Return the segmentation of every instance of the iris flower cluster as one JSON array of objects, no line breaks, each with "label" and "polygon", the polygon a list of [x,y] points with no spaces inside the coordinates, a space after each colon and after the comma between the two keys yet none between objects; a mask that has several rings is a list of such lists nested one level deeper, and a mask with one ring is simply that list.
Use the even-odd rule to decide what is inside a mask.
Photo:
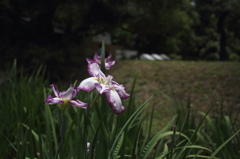
[{"label": "iris flower cluster", "polygon": [[[51,86],[56,97],[52,97],[51,95],[48,96],[45,102],[45,104],[62,104],[64,105],[69,104],[76,107],[85,108],[87,107],[87,104],[82,102],[79,100],[74,98],[79,92],[79,90],[84,90],[90,92],[96,90],[97,90],[99,94],[105,94],[109,105],[116,114],[120,114],[124,112],[126,108],[122,105],[122,99],[126,99],[130,97],[130,95],[126,93],[126,90],[124,86],[114,81],[113,80],[113,76],[109,75],[107,76],[102,72],[100,68],[101,62],[101,57],[96,54],[95,55],[93,59],[91,59],[87,58],[88,66],[88,72],[91,77],[88,78],[82,81],[76,89],[75,90],[73,85],[70,85],[70,88],[66,91],[59,92],[56,86],[53,84],[49,85]],[[115,61],[110,61],[111,55],[111,53],[105,60],[105,65],[106,69],[110,69],[115,63]]]},{"label": "iris flower cluster", "polygon": [[[93,63],[97,63],[100,67],[101,63],[101,54],[99,57],[97,53],[96,52],[93,59],[87,58],[86,59],[88,63],[89,64]],[[105,57],[105,67],[108,71],[115,63],[115,61],[110,61],[111,57],[111,53],[106,59]]]}]

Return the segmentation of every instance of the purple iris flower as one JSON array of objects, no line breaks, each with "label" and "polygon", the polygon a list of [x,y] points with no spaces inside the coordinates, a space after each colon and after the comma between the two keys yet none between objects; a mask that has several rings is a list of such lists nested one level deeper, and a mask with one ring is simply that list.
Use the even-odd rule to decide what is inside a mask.
[{"label": "purple iris flower", "polygon": [[126,99],[130,97],[130,95],[126,93],[125,88],[123,85],[121,85],[114,81],[112,81],[113,77],[109,75],[106,77],[104,73],[100,70],[99,65],[95,63],[91,63],[89,64],[88,65],[88,70],[89,74],[93,77],[86,78],[88,79],[83,80],[77,88],[77,90],[81,89],[89,92],[94,90],[97,89],[97,91],[101,94],[105,93],[106,97],[107,97],[107,101],[112,109],[114,110],[116,114],[120,114],[124,112],[126,108],[122,105],[122,103],[121,99]]},{"label": "purple iris flower", "polygon": [[73,85],[70,85],[69,89],[66,91],[59,92],[57,88],[54,84],[49,85],[51,86],[56,97],[53,97],[50,95],[49,94],[45,102],[43,103],[48,104],[69,104],[76,107],[85,108],[87,107],[87,104],[82,102],[81,101],[77,99],[73,99],[77,94],[78,93],[76,89],[75,90]]},{"label": "purple iris flower", "polygon": [[[96,64],[101,65],[101,54],[99,57],[97,53],[96,52],[93,59],[87,58],[86,59],[88,63],[89,64],[94,63],[98,63]],[[115,63],[115,61],[110,61],[111,57],[111,54],[108,54],[110,55],[106,58],[105,59],[105,67],[108,71]]]}]

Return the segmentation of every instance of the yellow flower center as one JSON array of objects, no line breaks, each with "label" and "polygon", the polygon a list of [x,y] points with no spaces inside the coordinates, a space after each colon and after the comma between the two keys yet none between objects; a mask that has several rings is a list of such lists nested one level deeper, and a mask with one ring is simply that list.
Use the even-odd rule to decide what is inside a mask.
[{"label": "yellow flower center", "polygon": [[68,99],[63,99],[65,105],[66,104],[68,103]]},{"label": "yellow flower center", "polygon": [[100,75],[99,82],[103,84],[104,84],[104,78],[101,76]]}]

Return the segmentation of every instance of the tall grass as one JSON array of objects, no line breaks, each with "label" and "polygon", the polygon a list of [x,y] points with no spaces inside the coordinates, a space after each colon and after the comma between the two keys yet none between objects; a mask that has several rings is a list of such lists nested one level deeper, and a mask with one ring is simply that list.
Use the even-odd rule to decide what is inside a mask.
[{"label": "tall grass", "polygon": [[[191,135],[197,128],[198,131],[194,138],[196,144],[202,145],[205,147],[207,147],[213,151],[215,151],[216,155],[220,158],[230,158],[228,159],[240,158],[240,153],[239,149],[240,145],[240,136],[236,134],[238,134],[240,130],[239,110],[234,110],[235,106],[229,106],[227,110],[223,111],[223,105],[217,110],[211,110],[212,108],[209,109],[209,111],[215,111],[209,114],[204,112],[192,112],[190,107],[191,103],[189,100],[186,106],[179,104],[176,105],[177,114],[181,116],[179,120],[178,127],[183,133],[187,135]],[[209,155],[213,155],[211,153],[203,152]],[[222,144],[228,141],[224,146]],[[206,120],[199,120],[203,118]]]},{"label": "tall grass", "polygon": [[[123,102],[127,109],[122,115],[116,115],[110,108],[103,97],[94,92],[91,93],[80,91],[78,97],[81,101],[89,103],[87,110],[69,106],[63,115],[58,105],[48,105],[43,103],[47,95],[53,92],[48,86],[48,81],[43,79],[44,68],[40,67],[30,74],[17,73],[16,68],[16,63],[14,63],[11,77],[0,86],[0,96],[1,100],[0,107],[0,116],[1,122],[0,129],[1,133],[0,152],[2,158],[34,158],[51,159],[55,158],[62,159],[70,158],[79,159],[115,159],[120,158],[145,159],[149,158],[164,159],[199,158],[239,158],[239,153],[237,149],[239,145],[239,124],[234,116],[221,115],[213,119],[206,113],[201,113],[202,117],[198,123],[194,123],[196,117],[187,111],[184,115],[179,111],[177,115],[160,131],[156,135],[151,135],[152,122],[154,111],[153,107],[146,101],[140,105],[136,105],[134,93],[135,79],[132,85],[130,99]],[[147,130],[143,130],[143,124],[145,119],[142,115],[145,109],[152,109],[148,124]],[[90,142],[90,148],[87,147],[87,142]],[[183,111],[185,109],[178,109]]]},{"label": "tall grass", "polygon": [[16,153],[21,156],[30,155],[33,151],[36,144],[32,144],[29,149],[28,152],[24,150],[24,147],[31,144],[30,142],[34,142],[32,138],[32,134],[27,131],[23,124],[28,125],[30,129],[36,128],[37,125],[42,125],[42,113],[44,105],[42,101],[44,97],[44,92],[43,88],[46,83],[43,78],[44,68],[41,66],[29,75],[24,74],[23,71],[17,74],[16,65],[16,60],[11,68],[9,79],[0,85],[0,93],[1,105],[0,103],[1,136],[0,150],[2,158],[11,158],[16,157]]}]

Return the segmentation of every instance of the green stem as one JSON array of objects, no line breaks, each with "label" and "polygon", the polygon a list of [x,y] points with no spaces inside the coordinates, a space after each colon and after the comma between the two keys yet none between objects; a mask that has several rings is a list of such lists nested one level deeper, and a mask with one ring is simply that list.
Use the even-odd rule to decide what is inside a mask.
[{"label": "green stem", "polygon": [[99,94],[97,94],[91,103],[90,107],[92,107],[94,105],[98,98]]},{"label": "green stem", "polygon": [[90,110],[91,108],[97,100],[99,95],[98,93],[92,101],[92,99],[93,93],[91,93],[89,98],[88,105],[89,105],[86,110],[85,117],[84,132],[84,143],[85,145],[84,158],[87,159],[87,144],[88,140],[87,142],[88,134],[88,126],[90,122],[89,120],[90,114]]},{"label": "green stem", "polygon": [[[60,154],[61,148],[63,144],[65,135],[66,125],[66,117],[64,116],[64,112],[63,110],[59,111],[58,109],[58,114],[59,122],[60,130],[61,140],[58,146],[58,148],[55,155],[55,159],[59,158],[58,157],[58,154]],[[61,159],[61,156],[60,157]]]},{"label": "green stem", "polygon": [[101,71],[105,74],[106,73],[105,66],[105,46],[104,41],[102,41],[102,45],[101,54]]}]

